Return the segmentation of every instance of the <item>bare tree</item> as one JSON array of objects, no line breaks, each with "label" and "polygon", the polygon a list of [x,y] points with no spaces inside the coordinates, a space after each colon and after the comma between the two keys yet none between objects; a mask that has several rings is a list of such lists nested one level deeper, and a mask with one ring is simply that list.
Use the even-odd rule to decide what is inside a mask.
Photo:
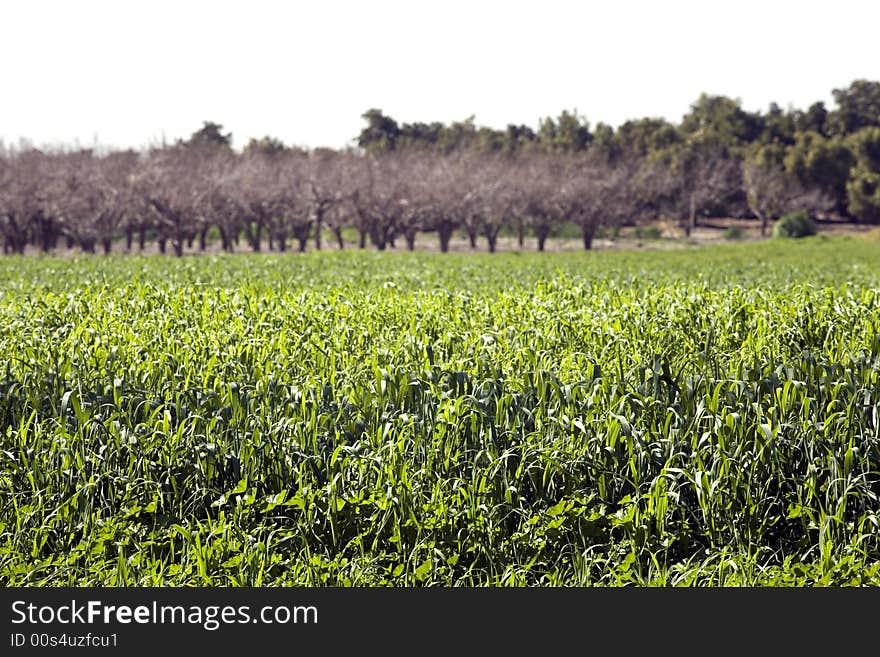
[{"label": "bare tree", "polygon": [[[270,191],[280,186],[279,171],[275,163],[276,157],[262,152],[253,152],[245,155],[237,168],[234,184],[235,193],[233,197],[242,210],[241,221],[247,242],[255,253],[262,250],[263,231],[267,230],[271,217],[271,208],[270,199],[274,192]],[[233,185],[232,180],[227,185]]]},{"label": "bare tree", "polygon": [[523,164],[508,156],[487,153],[465,152],[448,156],[448,174],[444,192],[447,208],[454,220],[453,228],[464,227],[472,249],[477,248],[477,238],[481,235],[486,238],[489,252],[495,252],[499,235],[504,226],[512,224],[523,217],[529,180],[520,175]]},{"label": "bare tree", "polygon": [[241,200],[241,170],[239,158],[231,150],[222,148],[207,149],[201,164],[200,179],[204,194],[198,206],[198,227],[199,251],[205,251],[207,247],[207,234],[212,227],[216,228],[221,240],[221,247],[224,251],[231,252],[242,228],[242,220],[244,210]]},{"label": "bare tree", "polygon": [[522,223],[521,219],[525,200],[524,190],[516,175],[520,164],[506,156],[487,157],[481,169],[480,181],[477,190],[477,204],[476,211],[479,217],[481,232],[486,238],[488,250],[491,254],[496,251],[498,237],[504,227]]},{"label": "bare tree", "polygon": [[13,253],[24,253],[28,238],[28,227],[21,196],[22,190],[22,182],[16,160],[16,154],[5,154],[0,160],[0,232],[3,238],[3,248],[4,254]]},{"label": "bare tree", "polygon": [[[333,201],[327,204],[327,209],[320,218],[322,224],[334,235],[339,249],[344,249],[343,230],[348,227],[361,227],[361,220],[353,200],[362,180],[363,174],[362,156],[350,151],[343,151],[335,155],[331,162],[327,162],[328,168],[327,175],[318,186],[319,191],[321,184],[327,185],[328,192],[318,192],[322,195],[333,195]],[[360,231],[360,248],[366,247],[366,231]]]},{"label": "bare tree", "polygon": [[592,249],[593,240],[600,227],[616,227],[636,221],[650,211],[645,206],[636,184],[636,165],[623,159],[613,168],[604,159],[590,158],[584,165],[574,186],[577,191],[575,198],[569,210],[569,218],[577,224],[581,230],[584,250]]},{"label": "bare tree", "polygon": [[75,244],[88,253],[95,253],[96,245],[100,243],[105,254],[111,253],[113,241],[118,234],[126,214],[131,208],[131,179],[137,165],[137,154],[131,151],[122,151],[99,156],[88,150],[84,150],[53,156],[53,174],[49,189],[51,213],[59,218],[61,229],[71,245]]},{"label": "bare tree", "polygon": [[525,219],[525,225],[531,228],[537,240],[537,249],[544,252],[547,239],[562,218],[559,213],[559,201],[567,180],[566,164],[563,159],[542,154],[529,157],[518,170],[517,180],[523,193],[523,200],[521,217]]},{"label": "bare tree", "polygon": [[44,252],[54,248],[61,234],[60,223],[50,210],[50,183],[52,174],[50,156],[38,150],[29,149],[10,154],[8,158],[4,158],[5,168],[0,186],[0,227],[4,240],[4,252],[23,254],[29,241],[33,241]]},{"label": "bare tree", "polygon": [[437,233],[441,252],[448,252],[453,234],[465,221],[471,202],[469,186],[470,182],[459,155],[433,156],[421,154],[413,163],[412,157],[405,167],[410,179],[410,189],[414,191],[413,207],[405,207],[406,212],[401,222],[411,249],[415,233],[419,229]]},{"label": "bare tree", "polygon": [[[326,149],[319,149],[314,151],[309,155],[306,174],[314,220],[314,238],[315,248],[320,250],[322,245],[322,230],[332,209],[342,204],[348,196],[345,183],[350,156],[346,154]],[[336,237],[342,249],[341,233]]]},{"label": "bare tree", "polygon": [[305,252],[309,238],[316,223],[314,193],[309,174],[307,160],[298,156],[286,158],[283,174],[286,184],[284,192],[276,200],[276,211],[283,219],[290,232],[297,241],[300,252]]},{"label": "bare tree", "polygon": [[360,247],[365,247],[365,237],[369,236],[371,243],[380,251],[385,249],[393,240],[398,231],[398,219],[403,206],[400,201],[406,198],[404,182],[399,160],[392,155],[379,157],[365,156],[358,172],[357,185],[351,196],[351,201],[358,219],[356,226],[360,234]]},{"label": "bare tree", "polygon": [[152,211],[160,252],[165,253],[169,240],[175,256],[182,256],[186,244],[191,242],[205,219],[203,203],[210,193],[210,185],[206,176],[205,153],[202,149],[177,146],[154,150],[148,155],[136,178],[135,188],[146,207]]}]

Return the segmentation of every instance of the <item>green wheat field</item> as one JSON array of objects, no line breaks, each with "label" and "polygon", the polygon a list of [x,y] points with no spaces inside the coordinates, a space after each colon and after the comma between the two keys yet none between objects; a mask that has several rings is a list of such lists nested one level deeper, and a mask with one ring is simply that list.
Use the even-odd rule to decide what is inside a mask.
[{"label": "green wheat field", "polygon": [[342,251],[273,255],[54,257],[0,258],[0,586],[824,586],[880,586],[880,244],[857,238],[816,238],[669,250],[475,254]]}]

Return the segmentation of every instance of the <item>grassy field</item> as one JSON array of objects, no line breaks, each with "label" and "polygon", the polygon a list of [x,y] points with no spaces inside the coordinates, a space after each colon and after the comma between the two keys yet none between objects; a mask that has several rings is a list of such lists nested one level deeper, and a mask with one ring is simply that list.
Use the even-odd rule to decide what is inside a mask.
[{"label": "grassy field", "polygon": [[121,256],[84,258],[4,257],[0,264],[0,586],[18,585],[465,585],[880,585],[880,245],[857,238],[817,238],[663,251],[467,254],[344,252],[189,257]]}]

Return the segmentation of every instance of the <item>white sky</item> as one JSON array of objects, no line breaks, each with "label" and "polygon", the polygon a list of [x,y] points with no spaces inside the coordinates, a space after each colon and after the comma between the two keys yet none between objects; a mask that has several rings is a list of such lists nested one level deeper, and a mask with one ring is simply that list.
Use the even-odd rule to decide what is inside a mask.
[{"label": "white sky", "polygon": [[765,110],[770,102],[803,109],[819,99],[832,107],[831,89],[848,86],[855,78],[880,79],[880,2],[874,0],[603,1],[357,0],[268,1],[0,0],[0,138],[10,145],[23,136],[38,145],[71,144],[135,147],[191,135],[206,119],[222,124],[240,148],[251,137],[271,135],[293,145],[343,147],[365,126],[360,114],[376,106],[399,122],[462,120],[473,114],[477,124],[503,129],[509,122],[537,127],[539,119],[575,109],[594,125],[600,121],[616,126],[628,119],[654,115],[678,122],[702,91],[740,99],[747,110]]}]

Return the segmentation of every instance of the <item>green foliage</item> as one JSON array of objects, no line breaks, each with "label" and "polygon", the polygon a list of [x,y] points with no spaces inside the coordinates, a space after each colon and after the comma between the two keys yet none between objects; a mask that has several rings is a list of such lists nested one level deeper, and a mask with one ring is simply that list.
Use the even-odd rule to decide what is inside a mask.
[{"label": "green foliage", "polygon": [[761,135],[763,126],[760,116],[744,111],[739,100],[735,100],[722,96],[716,96],[703,93],[691,107],[690,112],[684,116],[681,125],[682,131],[689,134],[700,133],[714,136],[731,146],[753,142]]},{"label": "green foliage", "polygon": [[748,164],[754,166],[767,170],[775,170],[784,168],[785,157],[788,150],[785,146],[777,141],[769,143],[758,143],[746,150],[743,160]]},{"label": "green foliage", "polygon": [[723,235],[724,239],[729,240],[741,240],[744,236],[744,232],[741,227],[737,226],[728,226],[724,231]]},{"label": "green foliage", "polygon": [[869,127],[861,130],[850,138],[856,157],[856,163],[851,172],[850,178],[847,183],[848,209],[853,216],[866,223],[880,223],[880,127]]},{"label": "green foliage", "polygon": [[851,135],[865,127],[880,127],[880,82],[859,79],[852,82],[849,87],[842,89],[835,89],[832,93],[838,108],[828,116],[828,123],[832,133],[841,136]]},{"label": "green foliage", "polygon": [[568,152],[579,152],[585,150],[590,144],[593,137],[590,131],[589,122],[583,117],[577,114],[576,109],[571,112],[564,110],[556,120],[548,117],[541,121],[537,135],[539,141],[543,148],[549,151]]},{"label": "green foliage", "polygon": [[265,136],[259,139],[251,138],[244,150],[244,154],[259,154],[271,156],[280,155],[290,152],[290,150],[279,138]]},{"label": "green foliage", "polygon": [[805,111],[795,111],[794,115],[796,131],[802,133],[813,132],[827,137],[827,122],[828,112],[823,102],[815,102]]},{"label": "green foliage", "polygon": [[[475,125],[475,116],[446,125],[439,122],[426,123],[420,122],[398,124],[394,119],[383,114],[381,110],[372,109],[361,116],[369,123],[358,136],[358,145],[369,153],[377,154],[406,149],[426,151],[444,155],[463,150],[476,150],[482,152],[493,152],[514,153],[527,149],[538,140],[535,132],[527,126],[510,124],[504,131]],[[566,134],[563,141],[571,138]],[[566,123],[565,130],[571,129]],[[573,138],[579,138],[576,133]]]},{"label": "green foliage", "polygon": [[504,585],[878,585],[877,456],[880,255],[874,245],[860,240],[793,243],[772,240],[752,246],[730,245],[695,252],[516,254],[450,256],[361,252],[206,257],[168,261],[156,257],[10,258],[0,261],[0,355],[4,364],[0,381],[0,584],[7,586]]},{"label": "green foliage", "polygon": [[669,149],[682,142],[683,138],[675,126],[663,119],[646,118],[628,121],[621,125],[613,136],[613,146],[617,154],[644,157]]},{"label": "green foliage", "polygon": [[179,144],[185,147],[200,148],[218,148],[227,149],[231,148],[232,138],[232,133],[223,134],[223,125],[209,121],[203,121],[203,127],[193,133],[189,139],[185,141],[180,141]]},{"label": "green foliage", "polygon": [[850,137],[849,141],[855,154],[856,160],[856,164],[868,170],[876,171],[880,171],[880,127],[870,127],[861,130]]},{"label": "green foliage", "polygon": [[382,110],[373,108],[366,111],[361,117],[367,121],[367,125],[361,132],[357,140],[358,145],[369,153],[375,154],[388,152],[395,149],[400,133],[399,126],[395,120],[385,115]]},{"label": "green foliage", "polygon": [[802,185],[809,188],[818,187],[834,200],[836,212],[846,214],[847,200],[847,183],[852,168],[855,162],[855,157],[848,142],[838,137],[826,138],[816,132],[806,132],[798,135],[796,142],[788,151],[784,160],[786,170],[796,176]]},{"label": "green foliage", "polygon": [[437,145],[441,153],[450,153],[457,150],[465,150],[471,147],[476,140],[477,133],[477,129],[474,116],[470,116],[463,121],[456,121],[440,131],[437,142]]},{"label": "green foliage", "polygon": [[771,103],[766,114],[760,120],[763,125],[761,134],[759,138],[759,142],[765,144],[790,145],[794,143],[797,130],[797,115],[792,112],[785,112],[775,103]]},{"label": "green foliage", "polygon": [[777,220],[773,228],[773,237],[790,238],[799,238],[816,235],[816,226],[806,211],[800,210],[783,215]]},{"label": "green foliage", "polygon": [[846,184],[849,197],[849,210],[852,215],[864,223],[880,223],[880,172],[869,170],[858,165],[854,170],[851,180]]}]

